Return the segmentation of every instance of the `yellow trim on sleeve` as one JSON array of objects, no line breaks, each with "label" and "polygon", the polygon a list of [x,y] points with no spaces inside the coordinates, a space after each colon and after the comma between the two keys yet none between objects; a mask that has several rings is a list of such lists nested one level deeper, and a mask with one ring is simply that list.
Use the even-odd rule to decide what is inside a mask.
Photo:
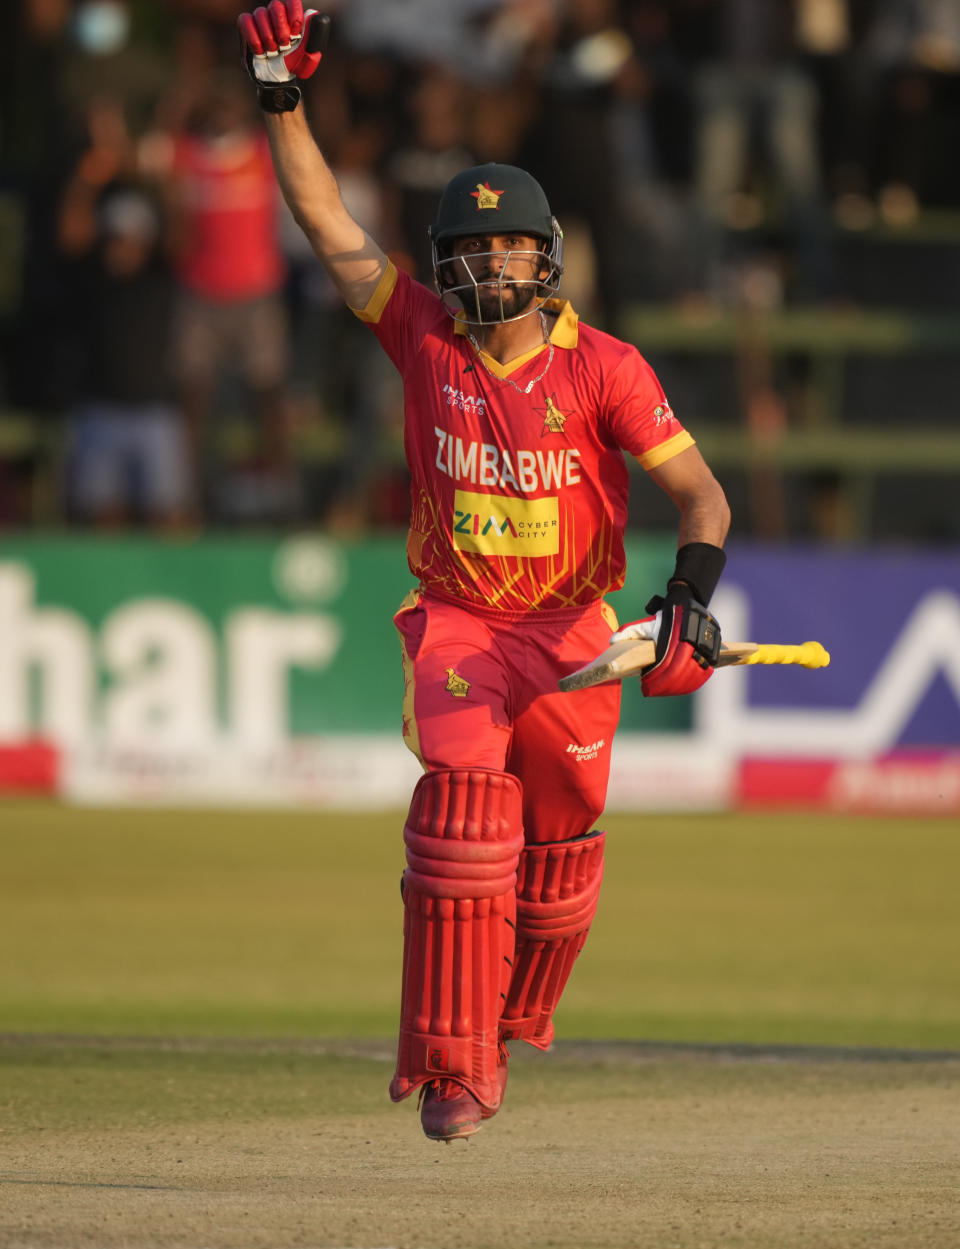
[{"label": "yellow trim on sleeve", "polygon": [[367,304],[361,309],[351,308],[352,312],[363,322],[377,324],[380,319],[398,280],[398,271],[393,261],[388,261],[387,265],[376,288]]},{"label": "yellow trim on sleeve", "polygon": [[643,468],[647,470],[657,467],[695,444],[695,440],[686,430],[682,430],[666,441],[640,456],[635,457]]}]

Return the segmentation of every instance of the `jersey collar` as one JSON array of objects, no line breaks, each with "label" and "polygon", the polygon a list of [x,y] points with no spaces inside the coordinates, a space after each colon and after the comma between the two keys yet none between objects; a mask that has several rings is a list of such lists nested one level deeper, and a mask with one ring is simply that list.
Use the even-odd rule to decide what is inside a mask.
[{"label": "jersey collar", "polygon": [[557,317],[550,335],[550,340],[555,346],[567,349],[574,349],[578,346],[579,317],[568,300],[557,298],[553,298],[546,301],[543,310]]},{"label": "jersey collar", "polygon": [[[549,341],[556,347],[568,349],[576,348],[578,341],[578,315],[567,300],[554,298],[546,301],[543,307],[546,312],[557,317],[549,334]],[[485,366],[496,376],[505,377],[521,368],[543,351],[547,344],[540,344],[515,360],[504,366],[483,351]],[[462,313],[458,312],[454,320],[455,334],[466,336],[471,326],[462,319]]]}]

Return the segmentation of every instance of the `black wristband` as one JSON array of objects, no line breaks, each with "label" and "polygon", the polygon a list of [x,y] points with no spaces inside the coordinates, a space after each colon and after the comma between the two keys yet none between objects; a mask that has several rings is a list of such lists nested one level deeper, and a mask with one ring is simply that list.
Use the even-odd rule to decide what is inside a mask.
[{"label": "black wristband", "polygon": [[675,570],[668,582],[679,581],[685,582],[690,588],[695,599],[705,606],[710,602],[726,563],[726,555],[722,549],[708,543],[692,542],[680,547],[677,553]]},{"label": "black wristband", "polygon": [[258,84],[258,98],[261,109],[266,112],[274,114],[293,111],[299,103],[301,98],[301,89],[293,83],[270,85]]}]

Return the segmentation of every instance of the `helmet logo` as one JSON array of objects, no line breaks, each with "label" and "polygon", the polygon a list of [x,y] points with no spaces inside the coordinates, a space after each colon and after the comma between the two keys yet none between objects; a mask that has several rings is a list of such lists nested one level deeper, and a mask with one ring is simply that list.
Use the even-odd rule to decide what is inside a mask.
[{"label": "helmet logo", "polygon": [[492,189],[488,182],[482,184],[477,182],[477,189],[469,194],[477,200],[477,210],[499,209],[499,201],[504,191]]}]

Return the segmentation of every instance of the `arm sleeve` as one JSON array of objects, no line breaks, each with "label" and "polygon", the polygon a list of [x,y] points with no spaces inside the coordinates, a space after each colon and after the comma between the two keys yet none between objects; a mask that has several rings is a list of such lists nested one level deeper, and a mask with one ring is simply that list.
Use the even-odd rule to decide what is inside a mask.
[{"label": "arm sleeve", "polygon": [[653,370],[636,349],[630,347],[611,377],[606,396],[605,411],[612,436],[619,446],[634,456],[645,469],[654,468],[694,444],[694,440],[677,419]]},{"label": "arm sleeve", "polygon": [[390,260],[376,289],[367,304],[361,309],[351,309],[358,318],[368,325],[391,360],[401,373],[419,351],[426,335],[436,321],[449,319],[439,299],[424,286],[399,270]]}]

